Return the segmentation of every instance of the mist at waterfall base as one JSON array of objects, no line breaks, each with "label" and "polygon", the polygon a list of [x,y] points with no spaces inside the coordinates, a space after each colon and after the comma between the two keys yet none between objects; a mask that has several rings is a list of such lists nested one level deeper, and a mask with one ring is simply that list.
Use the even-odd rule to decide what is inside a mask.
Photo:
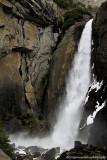
[{"label": "mist at waterfall base", "polygon": [[26,147],[31,146],[40,146],[44,148],[48,148],[59,147],[62,149],[69,149],[73,147],[74,145],[74,140],[75,142],[78,138],[78,129],[82,114],[83,108],[83,106],[88,89],[90,82],[90,76],[91,78],[90,71],[90,66],[91,48],[91,44],[92,24],[92,20],[91,20],[86,23],[86,24],[81,36],[81,38],[78,46],[78,50],[75,54],[75,56],[72,64],[72,68],[69,72],[69,74],[66,81],[66,95],[65,99],[61,102],[59,107],[60,111],[57,118],[57,123],[55,124],[53,132],[49,135],[45,137],[41,138],[36,137],[31,138],[27,133],[20,133],[16,135],[11,135],[10,138],[11,142],[16,144],[16,146],[21,145]]}]

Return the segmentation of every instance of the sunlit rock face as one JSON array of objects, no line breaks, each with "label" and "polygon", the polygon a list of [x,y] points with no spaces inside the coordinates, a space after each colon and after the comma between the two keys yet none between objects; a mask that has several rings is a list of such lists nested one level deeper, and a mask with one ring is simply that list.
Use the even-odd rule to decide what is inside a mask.
[{"label": "sunlit rock face", "polygon": [[[46,96],[48,92],[49,77],[51,74],[52,65],[50,68],[50,61],[53,62],[56,58],[56,62],[54,65],[58,64],[59,76],[61,70],[61,76],[59,79],[60,81],[58,85],[59,90],[58,95],[61,94],[64,87],[65,80],[65,76],[69,68],[69,64],[72,60],[78,42],[83,28],[85,24],[85,22],[82,24],[76,24],[67,35],[66,38],[71,41],[69,43],[65,38],[61,45],[64,47],[53,54],[59,41],[60,29],[62,22],[62,16],[57,5],[51,0],[30,0],[29,2],[25,0],[24,1],[8,0],[1,0],[0,3],[0,67],[0,109],[0,117],[1,121],[4,121],[5,127],[7,131],[12,132],[28,128],[33,131],[38,133],[43,131],[48,128],[45,120],[47,112],[49,105],[55,104],[57,97],[57,93],[55,96],[55,101],[47,101]],[[49,112],[53,112],[54,108],[51,108]],[[57,61],[57,54],[60,55]],[[11,125],[14,125],[13,129],[12,130]],[[60,56],[61,51],[62,53],[62,58]],[[54,95],[50,94],[51,98]],[[91,17],[88,17],[87,21]],[[53,58],[56,54],[55,59]],[[70,46],[72,42],[72,47]],[[63,46],[66,44],[66,47]],[[54,82],[57,83],[57,81]]]},{"label": "sunlit rock face", "polygon": [[[56,45],[58,39],[59,31],[59,26],[62,20],[62,18],[56,4],[51,1],[34,1],[32,0],[28,1],[2,0],[0,2],[0,64],[0,102],[1,114],[0,119],[5,122],[6,126],[11,126],[10,119],[14,121],[14,125],[19,126],[23,125],[25,129],[27,125],[29,129],[43,130],[45,127],[45,122],[42,116],[40,116],[42,106],[42,102],[43,96],[47,83],[47,79],[49,71],[50,65],[50,61],[52,54],[53,49]],[[17,124],[15,119],[13,118],[17,118]],[[13,127],[13,130],[17,130],[17,129]],[[33,120],[36,123],[32,123]],[[12,130],[8,128],[9,131]]]}]

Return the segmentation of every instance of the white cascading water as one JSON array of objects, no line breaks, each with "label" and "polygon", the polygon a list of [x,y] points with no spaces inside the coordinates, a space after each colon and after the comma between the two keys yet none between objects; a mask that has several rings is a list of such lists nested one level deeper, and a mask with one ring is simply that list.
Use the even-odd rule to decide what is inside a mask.
[{"label": "white cascading water", "polygon": [[49,148],[56,147],[60,146],[63,149],[69,149],[73,147],[75,139],[77,141],[78,129],[81,118],[82,110],[85,99],[88,89],[90,82],[90,70],[91,44],[92,24],[92,20],[91,20],[86,23],[86,24],[84,29],[78,46],[78,50],[74,58],[72,68],[69,72],[69,76],[67,80],[66,91],[66,96],[64,100],[60,105],[60,112],[58,116],[58,120],[51,135],[43,138],[24,138],[24,133],[19,136],[15,137],[13,135],[9,138],[17,145],[23,145],[27,147],[32,145],[41,146],[44,148]]}]

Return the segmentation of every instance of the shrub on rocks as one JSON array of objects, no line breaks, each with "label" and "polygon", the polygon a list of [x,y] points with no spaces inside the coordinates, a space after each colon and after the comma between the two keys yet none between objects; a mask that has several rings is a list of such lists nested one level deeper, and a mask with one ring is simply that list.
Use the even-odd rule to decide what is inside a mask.
[{"label": "shrub on rocks", "polygon": [[65,30],[69,29],[69,27],[73,25],[77,22],[81,22],[79,21],[83,20],[83,15],[86,15],[84,14],[91,16],[92,16],[89,10],[86,8],[76,7],[78,8],[74,8],[72,9],[67,11],[64,15],[64,22],[62,26],[62,31],[64,34]]},{"label": "shrub on rocks", "polygon": [[3,128],[1,124],[0,125],[0,147],[3,151],[5,153],[11,158],[15,157],[14,156],[14,148],[10,145],[10,141],[8,135],[7,137],[6,133]]}]

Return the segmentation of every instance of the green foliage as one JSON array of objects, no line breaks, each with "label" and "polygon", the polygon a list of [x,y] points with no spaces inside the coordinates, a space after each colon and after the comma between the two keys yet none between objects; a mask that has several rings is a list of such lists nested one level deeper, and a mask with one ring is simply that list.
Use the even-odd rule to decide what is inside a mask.
[{"label": "green foliage", "polygon": [[66,30],[71,26],[75,24],[75,22],[78,22],[82,20],[83,19],[83,15],[86,14],[91,16],[91,14],[88,9],[79,7],[72,9],[67,11],[64,15],[64,22],[62,26],[62,31],[64,34],[65,30]]},{"label": "green foliage", "polygon": [[5,131],[4,131],[2,126],[0,123],[0,147],[4,152],[5,153],[11,158],[15,157],[14,156],[14,148],[10,145],[10,141],[8,136],[7,136]]},{"label": "green foliage", "polygon": [[56,3],[57,3],[58,6],[64,9],[66,9],[76,7],[76,2],[75,4],[73,0],[52,0]]}]

